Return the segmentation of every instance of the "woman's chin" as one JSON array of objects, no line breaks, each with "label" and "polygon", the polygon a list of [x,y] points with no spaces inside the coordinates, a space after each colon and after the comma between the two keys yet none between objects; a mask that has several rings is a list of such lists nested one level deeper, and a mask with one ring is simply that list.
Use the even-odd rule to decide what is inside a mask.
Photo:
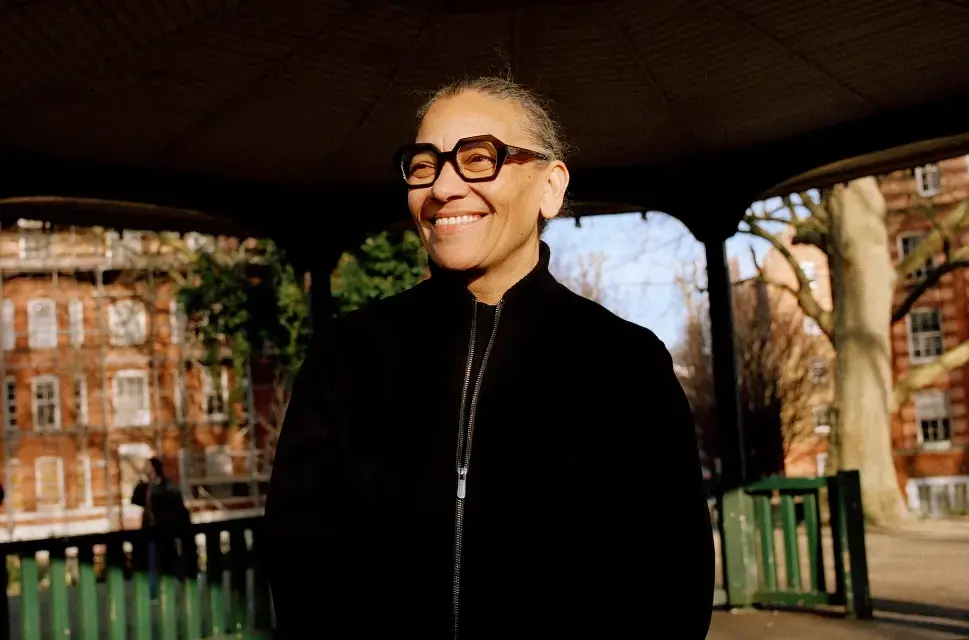
[{"label": "woman's chin", "polygon": [[451,246],[446,247],[431,247],[429,250],[429,256],[438,266],[446,270],[453,271],[466,271],[480,268],[482,260],[479,252],[470,247],[466,248]]}]

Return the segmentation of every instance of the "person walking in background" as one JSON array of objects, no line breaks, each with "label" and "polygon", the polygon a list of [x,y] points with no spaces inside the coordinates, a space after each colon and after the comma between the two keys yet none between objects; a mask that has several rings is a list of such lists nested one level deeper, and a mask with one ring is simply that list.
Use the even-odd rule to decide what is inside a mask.
[{"label": "person walking in background", "polygon": [[180,537],[185,537],[184,553],[192,553],[194,549],[194,542],[189,535],[191,531],[191,519],[180,489],[172,480],[165,475],[162,461],[155,456],[145,462],[142,480],[135,486],[131,500],[132,505],[143,507],[142,522],[142,530],[151,532],[152,536],[148,549],[148,558],[152,599],[157,597],[157,576],[159,571],[174,572],[177,564],[178,552],[175,540]]}]

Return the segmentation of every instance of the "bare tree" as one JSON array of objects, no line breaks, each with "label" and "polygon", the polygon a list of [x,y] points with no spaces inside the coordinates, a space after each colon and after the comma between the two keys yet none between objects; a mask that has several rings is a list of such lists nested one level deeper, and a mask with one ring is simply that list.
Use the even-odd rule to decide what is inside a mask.
[{"label": "bare tree", "polygon": [[566,261],[560,258],[554,258],[550,269],[563,284],[576,293],[605,307],[620,315],[622,311],[622,298],[610,290],[603,277],[606,257],[602,252],[589,252],[584,254],[579,254],[571,261]]},{"label": "bare tree", "polygon": [[[795,314],[770,304],[765,283],[758,279],[735,283],[733,300],[741,389],[741,407],[745,436],[746,455],[751,478],[763,477],[783,473],[786,457],[797,448],[810,448],[818,442],[814,430],[814,406],[823,406],[829,393],[827,379],[816,363],[827,364],[826,344],[822,339],[804,334],[799,318]],[[701,444],[707,461],[719,458],[708,310],[705,298],[695,294],[696,275],[682,278],[681,285],[687,305],[687,320],[684,337],[674,354],[684,389],[693,409]]]},{"label": "bare tree", "polygon": [[[888,209],[877,178],[867,177],[812,194],[806,192],[786,197],[777,209],[748,210],[741,230],[767,241],[785,259],[794,274],[796,284],[770,283],[791,295],[806,316],[813,318],[834,347],[836,358],[834,419],[829,444],[829,464],[832,469],[853,468],[860,470],[865,511],[869,521],[891,525],[906,517],[891,452],[890,417],[914,391],[929,385],[940,376],[969,362],[969,342],[964,343],[928,364],[916,367],[897,381],[892,380],[890,325],[903,320],[913,304],[947,272],[969,265],[969,247],[955,248],[958,235],[969,227],[966,202],[937,217],[930,205],[922,208],[933,228],[897,265],[892,264],[888,230]],[[790,228],[794,244],[814,245],[826,254],[829,261],[833,308],[824,308],[812,293],[808,278],[780,234],[767,230],[773,224]],[[892,308],[897,288],[911,283],[910,274],[928,263],[939,252],[943,255],[942,263],[928,270],[920,285],[904,289],[900,306]]]}]

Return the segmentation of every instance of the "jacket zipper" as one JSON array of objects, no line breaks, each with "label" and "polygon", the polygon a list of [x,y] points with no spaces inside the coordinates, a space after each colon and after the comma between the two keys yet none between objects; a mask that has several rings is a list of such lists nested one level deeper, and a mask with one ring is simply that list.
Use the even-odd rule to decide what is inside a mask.
[{"label": "jacket zipper", "polygon": [[474,301],[467,362],[461,400],[456,452],[456,465],[457,479],[455,513],[454,554],[452,581],[452,624],[453,638],[457,640],[459,633],[459,610],[462,552],[464,525],[464,503],[470,460],[476,409],[482,380],[497,332],[503,301],[499,301],[495,309],[494,323],[491,334],[483,355],[471,398],[470,410],[466,415],[467,398],[472,370],[477,330],[477,301]]}]

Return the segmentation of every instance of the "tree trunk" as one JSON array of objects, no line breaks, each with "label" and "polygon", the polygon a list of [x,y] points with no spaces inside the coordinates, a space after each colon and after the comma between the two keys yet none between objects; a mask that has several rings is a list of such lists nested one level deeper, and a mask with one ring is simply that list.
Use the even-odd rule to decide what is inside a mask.
[{"label": "tree trunk", "polygon": [[889,250],[885,202],[875,178],[867,177],[833,188],[828,209],[830,216],[829,258],[834,312],[834,346],[837,353],[835,391],[836,420],[831,433],[828,462],[831,469],[858,469],[860,473],[865,516],[870,522],[889,525],[900,521],[905,515],[891,449],[891,408],[893,384],[890,335],[892,303],[896,277]]}]

